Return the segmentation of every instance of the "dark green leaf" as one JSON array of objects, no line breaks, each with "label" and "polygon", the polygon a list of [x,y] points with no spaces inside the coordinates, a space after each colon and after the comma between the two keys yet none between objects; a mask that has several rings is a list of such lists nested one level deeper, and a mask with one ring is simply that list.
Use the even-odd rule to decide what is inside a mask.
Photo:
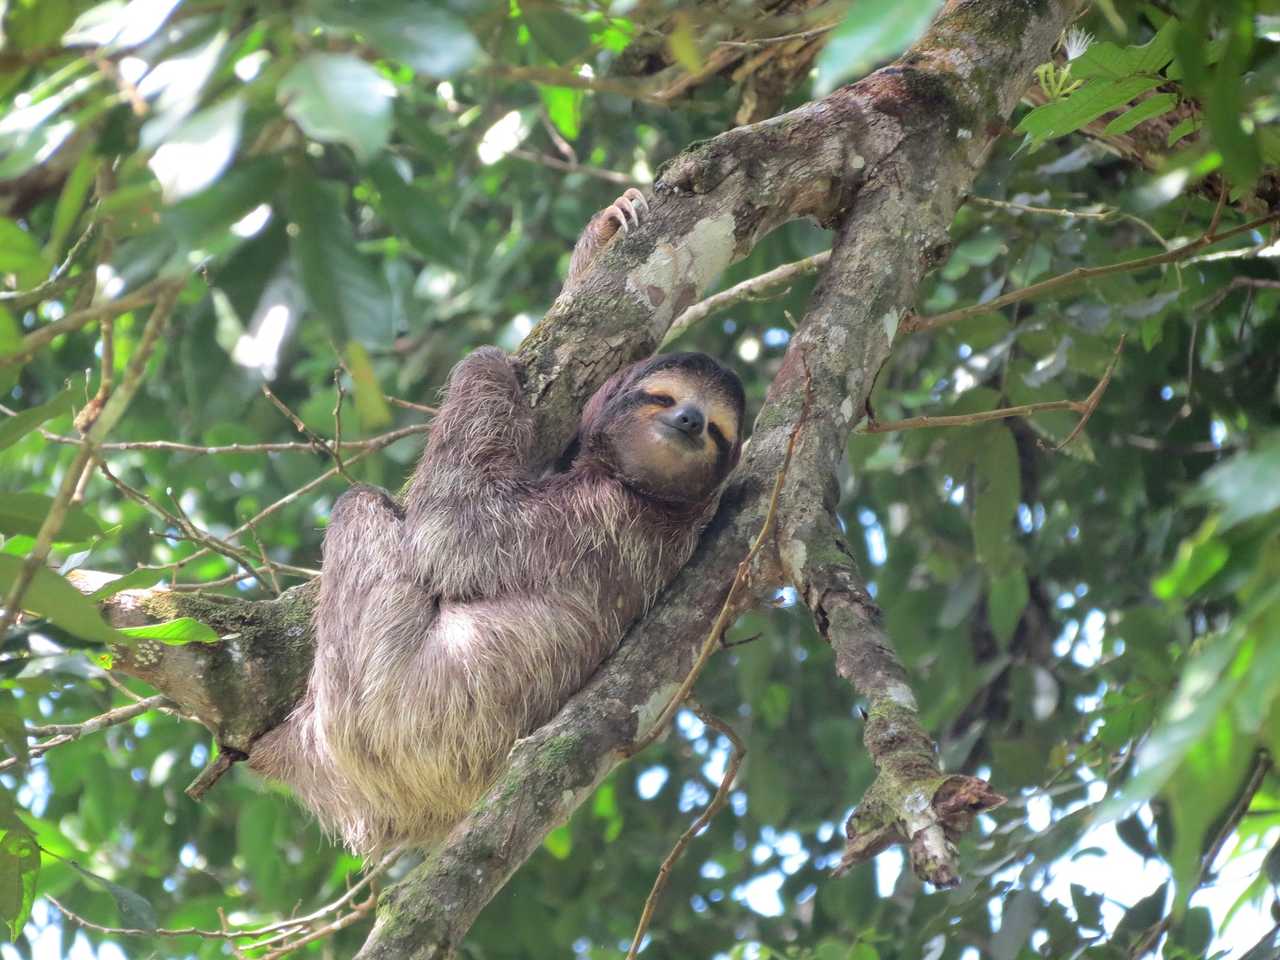
[{"label": "dark green leaf", "polygon": [[[54,502],[51,497],[34,493],[12,493],[0,496],[0,533],[7,535],[17,534],[35,536]],[[87,540],[101,535],[104,531],[97,520],[90,515],[84,507],[71,504],[55,539],[62,542]]]},{"label": "dark green leaf", "polygon": [[0,451],[11,445],[49,420],[60,415],[73,413],[75,400],[84,401],[84,376],[78,376],[68,381],[64,389],[51,399],[40,405],[20,411],[14,416],[0,418]]},{"label": "dark green leaf", "polygon": [[547,57],[558,64],[572,64],[587,49],[591,41],[590,30],[581,18],[551,6],[531,5],[524,9],[524,20],[534,41]]},{"label": "dark green leaf", "polygon": [[34,836],[4,799],[0,798],[0,867],[0,929],[7,932],[7,939],[17,941],[28,919],[35,896],[36,882],[41,866],[41,857]]}]

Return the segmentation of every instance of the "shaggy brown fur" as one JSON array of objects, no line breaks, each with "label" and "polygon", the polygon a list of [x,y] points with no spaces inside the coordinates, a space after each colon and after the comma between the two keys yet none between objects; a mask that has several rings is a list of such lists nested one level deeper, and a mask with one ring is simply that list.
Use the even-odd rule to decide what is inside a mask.
[{"label": "shaggy brown fur", "polygon": [[[376,487],[355,486],[337,501],[326,535],[320,595],[315,614],[316,658],[308,690],[292,717],[254,746],[252,766],[293,786],[326,828],[366,855],[399,843],[430,844],[457,822],[496,779],[514,742],[549,720],[613,650],[625,630],[687,559],[715,508],[721,485],[739,456],[743,395],[737,377],[703,354],[652,357],[613,376],[588,403],[561,472],[535,477],[530,455],[531,417],[511,361],[500,350],[482,347],[455,367],[428,443],[401,502]],[[617,228],[606,211],[593,220],[575,254],[575,273]]]}]

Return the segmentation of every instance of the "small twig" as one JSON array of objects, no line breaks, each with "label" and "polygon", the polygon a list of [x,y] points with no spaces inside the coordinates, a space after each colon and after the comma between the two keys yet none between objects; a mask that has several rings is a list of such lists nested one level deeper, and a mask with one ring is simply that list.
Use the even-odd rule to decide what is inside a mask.
[{"label": "small twig", "polygon": [[[167,696],[156,695],[106,712],[83,722],[72,724],[31,725],[26,728],[26,733],[30,738],[45,736],[50,739],[31,745],[29,755],[34,758],[42,755],[58,746],[75,741],[84,736],[97,733],[110,727],[124,723],[152,710],[171,708],[175,706]],[[14,755],[0,762],[0,772],[18,765],[20,759]]]},{"label": "small twig", "polygon": [[825,34],[837,26],[839,22],[835,22],[798,32],[776,36],[739,41],[727,40],[719,41],[720,46],[747,48],[783,43],[792,40],[807,39]]},{"label": "small twig", "polygon": [[1177,248],[1162,253],[1112,264],[1089,267],[1081,267],[995,298],[987,302],[929,316],[910,316],[900,324],[899,333],[909,334],[933,330],[948,324],[995,311],[1005,306],[1042,295],[1057,289],[1087,280],[1174,262],[1208,246],[1241,234],[1253,231],[1280,218],[1280,213],[1272,213],[1218,234],[1206,234]]},{"label": "small twig", "polygon": [[351,483],[355,481],[346,473],[346,468],[337,449],[309,427],[281,400],[273,393],[267,385],[262,384],[262,393],[294,424],[295,428],[307,438],[318,453],[334,461],[338,473]]},{"label": "small twig", "polygon": [[1235,276],[1227,284],[1192,308],[1193,313],[1214,309],[1233,292],[1238,289],[1245,288],[1251,291],[1255,289],[1275,289],[1280,290],[1280,280],[1242,276]]},{"label": "small twig", "polygon": [[518,148],[510,151],[510,156],[547,167],[547,168],[570,173],[579,173],[615,184],[630,186],[638,183],[638,178],[626,173],[564,160],[533,151]]},{"label": "small twig", "polygon": [[766,291],[782,285],[800,276],[815,272],[830,259],[830,251],[824,251],[813,256],[781,265],[763,274],[744,280],[725,290],[712,295],[687,308],[672,323],[663,341],[664,347],[690,327],[711,315],[742,301],[759,297]]},{"label": "small twig", "polygon": [[0,304],[12,310],[18,311],[37,303],[55,297],[78,280],[93,276],[91,271],[72,276],[70,270],[96,234],[96,223],[90,223],[68,252],[64,260],[53,272],[49,278],[27,291],[0,291]]},{"label": "small twig", "polygon": [[[254,444],[234,444],[211,446],[204,446],[171,441],[157,441],[104,442],[95,448],[100,452],[115,452],[131,450],[146,450],[190,453],[200,455],[294,452],[316,453],[314,444],[307,442],[269,442]],[[381,449],[387,442],[384,435],[362,440],[342,440],[341,448],[347,450]],[[393,431],[396,440],[412,434],[429,432],[430,424],[416,424]],[[43,437],[50,442],[75,445],[81,441],[77,438],[45,432]],[[422,412],[434,413],[436,409],[388,398],[392,403]]]},{"label": "small twig", "polygon": [[[402,851],[398,848],[386,856],[340,897],[307,915],[254,928],[234,930],[224,923],[224,928],[217,930],[202,929],[197,927],[147,929],[111,927],[95,923],[73,912],[51,896],[45,896],[62,914],[81,927],[105,934],[119,936],[164,937],[168,938],[193,936],[211,940],[233,941],[258,938],[279,933],[288,936],[345,908],[363,890],[368,887],[395,862]],[[367,901],[352,907],[352,914],[358,918],[367,915],[373,904]],[[322,930],[332,933],[341,927],[328,924]],[[302,945],[304,941],[300,940],[290,946],[290,950]],[[248,945],[248,950],[268,944]],[[342,925],[351,925],[353,919]],[[277,957],[286,955],[276,952]]]},{"label": "small twig", "polygon": [[874,434],[941,427],[965,427],[1015,417],[1024,417],[1040,413],[1066,410],[1078,413],[1085,413],[1086,401],[1061,400],[1057,401],[1046,401],[967,414],[938,416],[926,415],[895,421],[870,421],[857,433]]},{"label": "small twig", "polygon": [[79,310],[73,310],[60,319],[44,325],[25,336],[17,350],[0,356],[0,368],[25,363],[40,349],[60,335],[78,330],[90,323],[123,314],[160,301],[166,293],[181,284],[171,279],[159,279],[146,284],[133,293],[113,300],[87,306]]},{"label": "small twig", "polygon": [[661,864],[645,904],[626,959],[634,960],[650,924],[658,900],[667,885],[674,866],[691,842],[724,806],[746,752],[746,746],[732,727],[707,711],[695,701],[689,700],[689,706],[705,724],[723,734],[732,743],[732,751],[724,774],[710,802],[703,811],[682,834]]},{"label": "small twig", "polygon": [[965,197],[965,203],[1023,213],[1047,215],[1070,219],[1086,219],[1104,221],[1114,217],[1120,212],[1112,208],[1105,208],[1099,211],[1082,211],[1064,208],[1054,208],[1031,205],[973,195]]},{"label": "small twig", "polygon": [[342,434],[342,424],[341,413],[345,393],[341,380],[342,369],[335,370],[333,379],[336,393],[335,407],[333,411],[334,427],[334,438],[331,444],[327,445],[332,455],[339,472],[349,482],[353,482],[344,465],[341,454]]},{"label": "small twig", "polygon": [[[416,403],[389,395],[385,398],[392,404],[399,407],[433,416],[438,412],[438,408],[431,406]],[[428,429],[426,424],[420,426],[424,430]]]},{"label": "small twig", "polygon": [[1109,364],[1103,376],[1085,401],[1085,410],[1074,428],[1066,438],[1055,447],[1055,451],[1061,451],[1080,434],[1098,406],[1111,380],[1125,342],[1126,336],[1122,334]]}]

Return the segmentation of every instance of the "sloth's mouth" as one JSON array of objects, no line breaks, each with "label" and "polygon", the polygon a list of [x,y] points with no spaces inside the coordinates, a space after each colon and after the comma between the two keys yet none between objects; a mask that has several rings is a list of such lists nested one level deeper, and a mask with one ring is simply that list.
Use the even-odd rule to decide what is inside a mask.
[{"label": "sloth's mouth", "polygon": [[660,437],[667,440],[682,444],[690,450],[700,450],[702,445],[699,437],[692,436],[684,431],[658,420],[654,422]]}]

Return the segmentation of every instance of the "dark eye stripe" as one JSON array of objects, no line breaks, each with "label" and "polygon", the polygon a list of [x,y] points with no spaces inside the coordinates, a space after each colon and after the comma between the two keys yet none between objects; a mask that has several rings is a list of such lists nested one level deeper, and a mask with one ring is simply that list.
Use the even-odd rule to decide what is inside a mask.
[{"label": "dark eye stripe", "polygon": [[640,391],[640,394],[644,400],[665,407],[673,406],[675,402],[673,398],[667,395],[652,393],[645,391]]},{"label": "dark eye stripe", "polygon": [[713,422],[708,425],[707,431],[720,451],[726,453],[730,450],[730,445],[720,428]]}]

